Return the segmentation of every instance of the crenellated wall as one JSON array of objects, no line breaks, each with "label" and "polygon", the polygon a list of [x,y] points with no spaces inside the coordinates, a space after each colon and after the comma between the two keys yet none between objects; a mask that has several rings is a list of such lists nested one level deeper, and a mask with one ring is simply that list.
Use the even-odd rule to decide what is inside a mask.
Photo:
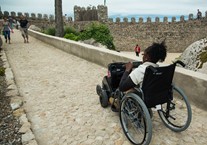
[{"label": "crenellated wall", "polygon": [[29,13],[25,12],[26,13],[18,12],[17,13],[13,11],[9,13],[8,11],[3,11],[5,12],[0,11],[0,18],[3,18],[4,16],[8,17],[10,16],[14,19],[18,20],[19,19],[21,15],[25,15],[28,19],[35,20],[39,20],[50,21],[54,21],[55,18],[54,15],[50,15],[48,16],[47,14],[43,14],[39,13],[36,15],[35,13],[31,13],[31,16]]},{"label": "crenellated wall", "polygon": [[[72,26],[79,30],[83,30],[87,24],[91,23],[93,21],[82,21],[81,15],[84,10],[89,13],[85,19],[97,19],[97,21],[101,22],[109,26],[109,28],[114,38],[114,43],[117,50],[124,51],[133,51],[136,44],[140,45],[142,49],[146,48],[154,42],[158,42],[165,39],[168,47],[168,52],[183,52],[190,44],[207,36],[207,10],[204,15],[200,20],[194,19],[193,14],[189,14],[187,21],[182,15],[178,21],[176,17],[172,17],[172,20],[168,20],[168,17],[164,17],[163,21],[161,22],[159,17],[155,17],[155,22],[153,22],[149,16],[146,22],[143,21],[143,18],[139,18],[138,22],[133,16],[129,22],[128,18],[124,18],[122,22],[120,18],[116,18],[114,22],[112,18],[108,19],[107,6],[98,6],[98,8],[94,7],[85,9],[75,6],[74,9],[74,15],[75,20],[73,21],[72,17],[68,17],[68,19],[64,18],[65,25]],[[54,26],[54,16],[52,15],[49,16],[45,14],[43,15],[39,13],[37,16],[33,13],[30,16],[29,13],[24,13],[28,18],[30,23],[39,27],[43,29],[50,26]],[[6,11],[4,13],[0,12],[0,18],[4,15],[7,16],[11,15],[14,18],[18,20],[20,15],[24,14],[18,11],[17,16],[15,12],[10,13]]]},{"label": "crenellated wall", "polygon": [[193,15],[190,15],[189,20],[184,20],[184,19],[183,15],[180,19],[180,21],[176,21],[176,20],[175,16],[172,20],[174,21],[169,22],[165,16],[164,21],[165,22],[160,22],[158,17],[155,22],[151,22],[150,18],[147,19],[147,22],[143,22],[142,18],[139,19],[139,22],[135,22],[134,18],[132,18],[131,22],[128,22],[127,18],[124,19],[124,22],[120,22],[118,18],[117,17],[116,22],[111,22],[107,23],[113,36],[114,36],[114,41],[116,48],[116,49],[121,50],[133,51],[134,48],[137,43],[141,46],[141,50],[147,47],[153,43],[151,42],[158,42],[163,40],[166,39],[166,43],[170,52],[183,52],[189,45],[198,40],[207,36],[207,17],[204,17],[200,20],[191,19]]},{"label": "crenellated wall", "polygon": [[107,7],[102,5],[98,5],[97,8],[95,6],[91,7],[87,7],[87,8],[84,7],[74,6],[74,21],[97,21],[104,22],[108,20],[108,16]]},{"label": "crenellated wall", "polygon": [[[124,19],[124,22],[120,22],[120,18],[117,18],[115,22],[109,21],[104,23],[108,26],[114,38],[114,43],[117,50],[124,51],[133,51],[136,44],[138,43],[141,47],[142,50],[149,46],[154,42],[159,42],[165,39],[166,43],[169,52],[183,52],[190,44],[207,36],[207,16],[202,18],[201,20],[192,19],[193,15],[192,14],[189,16],[189,20],[184,20],[184,16],[181,16],[180,20],[177,22],[175,16],[170,23],[167,18],[168,17],[164,18],[164,22],[160,22],[158,17],[155,22],[151,22],[150,18],[147,19],[147,22],[143,22],[143,18],[140,18],[137,23],[133,17],[129,23],[127,18]],[[73,23],[68,23],[68,25],[72,26],[80,30],[84,29],[85,25],[91,22],[79,22],[81,21]]]}]

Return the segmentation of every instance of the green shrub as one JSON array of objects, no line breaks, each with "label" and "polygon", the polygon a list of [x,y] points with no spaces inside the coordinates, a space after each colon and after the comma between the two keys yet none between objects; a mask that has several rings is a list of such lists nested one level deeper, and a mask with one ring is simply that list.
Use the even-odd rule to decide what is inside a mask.
[{"label": "green shrub", "polygon": [[113,43],[113,38],[107,26],[103,24],[97,22],[95,23],[95,22],[93,23],[86,28],[82,33],[81,31],[80,38],[82,40],[87,40],[91,38],[93,38],[95,41],[100,43],[104,45],[109,49],[115,50],[115,47]]},{"label": "green shrub", "polygon": [[50,27],[48,28],[42,32],[48,35],[56,36],[55,35],[55,33],[56,31],[54,27]]},{"label": "green shrub", "polygon": [[76,36],[76,35],[72,33],[68,33],[64,35],[64,38],[72,40],[77,41],[79,40],[79,36]]},{"label": "green shrub", "polygon": [[[93,22],[93,23],[87,26],[86,29],[80,32],[79,32],[73,27],[68,27],[68,26],[64,28],[64,38],[76,41],[81,40],[87,40],[93,38],[96,42],[101,43],[101,44],[106,46],[109,49],[115,50],[115,47],[113,43],[113,38],[107,26],[103,24],[97,22]],[[55,29],[54,27],[50,27],[45,30],[42,32],[46,34],[55,36]]]},{"label": "green shrub", "polygon": [[72,33],[77,36],[79,35],[79,33],[75,28],[71,27],[67,27],[69,26],[65,27],[64,28],[64,35]]}]

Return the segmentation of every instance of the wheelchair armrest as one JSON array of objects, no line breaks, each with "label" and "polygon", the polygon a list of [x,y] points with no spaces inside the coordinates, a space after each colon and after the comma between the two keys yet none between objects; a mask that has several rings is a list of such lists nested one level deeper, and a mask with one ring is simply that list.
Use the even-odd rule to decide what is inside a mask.
[{"label": "wheelchair armrest", "polygon": [[185,65],[182,61],[178,60],[174,62],[175,66],[177,64],[179,64],[183,67],[185,67]]}]

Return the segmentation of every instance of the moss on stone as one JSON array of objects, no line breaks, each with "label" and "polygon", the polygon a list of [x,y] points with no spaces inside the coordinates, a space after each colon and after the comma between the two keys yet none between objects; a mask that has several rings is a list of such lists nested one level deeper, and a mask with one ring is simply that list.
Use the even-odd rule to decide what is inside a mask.
[{"label": "moss on stone", "polygon": [[198,65],[198,69],[202,68],[203,64],[207,62],[207,47],[206,47],[202,50],[205,50],[201,53],[200,53],[198,57],[201,63],[199,67]]},{"label": "moss on stone", "polygon": [[0,76],[5,76],[5,68],[4,67],[0,67]]}]

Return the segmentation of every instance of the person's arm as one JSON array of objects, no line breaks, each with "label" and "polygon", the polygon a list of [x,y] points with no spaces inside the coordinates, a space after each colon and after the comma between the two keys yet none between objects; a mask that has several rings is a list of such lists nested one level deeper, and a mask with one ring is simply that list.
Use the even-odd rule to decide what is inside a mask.
[{"label": "person's arm", "polygon": [[3,28],[3,20],[0,19],[0,30],[4,29]]},{"label": "person's arm", "polygon": [[19,26],[21,27],[21,22],[22,24],[21,18],[18,22],[17,20]]},{"label": "person's arm", "polygon": [[8,21],[8,26],[10,31],[13,33],[12,27]]},{"label": "person's arm", "polygon": [[136,84],[134,84],[129,75],[130,72],[126,71],[125,71],[121,79],[119,86],[119,90],[123,92],[124,92],[136,86]]},{"label": "person's arm", "polygon": [[28,29],[30,25],[29,21],[27,20],[26,19],[27,23],[26,28]]},{"label": "person's arm", "polygon": [[121,79],[119,86],[120,91],[124,91],[123,92],[128,90],[136,86],[136,83],[135,85],[129,76],[130,73],[133,67],[133,64],[130,62],[126,64],[126,68],[124,73]]}]

